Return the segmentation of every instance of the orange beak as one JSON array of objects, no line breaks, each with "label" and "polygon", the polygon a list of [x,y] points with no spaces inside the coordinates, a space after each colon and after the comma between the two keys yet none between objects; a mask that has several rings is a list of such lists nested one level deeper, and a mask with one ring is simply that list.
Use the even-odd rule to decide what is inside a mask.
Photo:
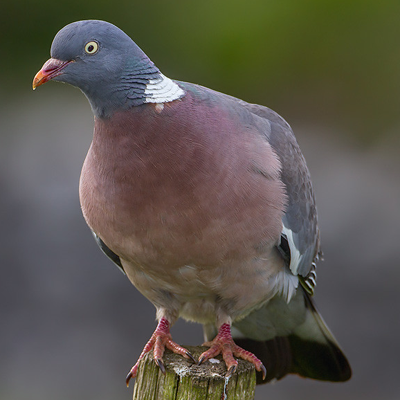
[{"label": "orange beak", "polygon": [[63,69],[74,60],[68,61],[62,61],[54,58],[50,58],[50,59],[46,61],[39,72],[35,75],[32,86],[33,90],[34,90],[39,86],[47,82],[57,76],[61,74]]}]

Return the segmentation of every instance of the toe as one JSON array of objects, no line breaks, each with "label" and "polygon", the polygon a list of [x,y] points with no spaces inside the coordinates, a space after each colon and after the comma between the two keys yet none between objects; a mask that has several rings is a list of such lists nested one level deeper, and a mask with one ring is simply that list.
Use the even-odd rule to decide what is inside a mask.
[{"label": "toe", "polygon": [[190,358],[193,360],[194,360],[193,356],[190,354],[188,350],[181,346],[176,343],[170,339],[168,339],[165,343],[165,347],[166,347],[173,352],[182,356],[186,358]]},{"label": "toe", "polygon": [[220,345],[214,345],[200,355],[198,364],[200,365],[203,362],[221,353],[222,350]]},{"label": "toe", "polygon": [[131,369],[127,375],[126,378],[126,383],[127,387],[129,387],[129,383],[131,379],[136,377],[137,372],[139,363],[139,360]]},{"label": "toe", "polygon": [[224,346],[221,352],[227,368],[228,372],[228,376],[229,376],[236,370],[238,363],[235,359],[233,355],[232,351],[230,347]]},{"label": "toe", "polygon": [[256,370],[264,373],[265,368],[260,360],[252,353],[242,348],[235,344],[234,345],[232,350],[234,355],[239,358],[243,359],[250,362],[255,365]]}]

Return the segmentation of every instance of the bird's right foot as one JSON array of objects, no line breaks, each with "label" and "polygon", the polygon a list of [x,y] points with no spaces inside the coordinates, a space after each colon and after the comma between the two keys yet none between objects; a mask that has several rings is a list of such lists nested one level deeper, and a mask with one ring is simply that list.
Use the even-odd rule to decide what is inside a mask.
[{"label": "bird's right foot", "polygon": [[129,387],[129,380],[136,377],[139,364],[145,355],[153,349],[154,360],[164,374],[165,374],[165,367],[162,358],[166,347],[173,352],[181,355],[186,358],[190,358],[195,362],[194,358],[188,350],[174,342],[171,337],[170,330],[170,325],[168,320],[164,318],[161,318],[156,329],[145,346],[138,360],[129,372],[126,378],[126,383]]}]

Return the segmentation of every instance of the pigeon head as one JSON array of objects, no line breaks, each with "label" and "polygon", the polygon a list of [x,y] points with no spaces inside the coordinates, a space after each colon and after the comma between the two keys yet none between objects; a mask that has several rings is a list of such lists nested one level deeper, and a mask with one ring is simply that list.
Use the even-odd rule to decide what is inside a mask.
[{"label": "pigeon head", "polygon": [[[162,75],[158,69],[140,48],[134,43],[132,39],[116,26],[108,22],[95,20],[87,20],[72,23],[66,26],[56,34],[51,47],[51,57],[36,75],[33,82],[33,89],[51,80],[67,83],[79,88],[88,98],[95,116],[108,117],[116,110],[124,109],[150,102],[157,102],[170,101],[169,94],[164,94],[163,98],[154,98],[156,86],[166,88],[176,85],[170,80]],[[184,94],[179,92],[179,98]],[[157,95],[161,94],[158,89]]]}]

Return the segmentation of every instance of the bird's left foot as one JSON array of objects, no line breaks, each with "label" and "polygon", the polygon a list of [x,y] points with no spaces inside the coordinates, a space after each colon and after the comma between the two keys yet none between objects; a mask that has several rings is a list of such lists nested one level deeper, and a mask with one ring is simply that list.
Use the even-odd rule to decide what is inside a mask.
[{"label": "bird's left foot", "polygon": [[166,347],[175,353],[179,354],[186,358],[189,358],[195,361],[193,357],[190,352],[173,341],[169,330],[169,322],[166,318],[161,318],[156,329],[150,339],[145,346],[137,362],[131,369],[126,378],[126,383],[129,387],[129,382],[131,378],[135,378],[136,376],[139,364],[145,355],[153,349],[154,360],[164,374],[165,374],[165,367],[162,358]]},{"label": "bird's left foot", "polygon": [[231,334],[231,328],[228,323],[224,323],[219,329],[217,336],[212,341],[202,344],[211,348],[201,354],[199,358],[199,365],[203,362],[217,355],[222,354],[224,360],[227,368],[227,376],[229,376],[236,371],[238,363],[234,358],[234,356],[248,361],[255,365],[256,370],[263,373],[263,380],[266,376],[266,369],[260,360],[252,353],[242,348],[235,344]]}]

